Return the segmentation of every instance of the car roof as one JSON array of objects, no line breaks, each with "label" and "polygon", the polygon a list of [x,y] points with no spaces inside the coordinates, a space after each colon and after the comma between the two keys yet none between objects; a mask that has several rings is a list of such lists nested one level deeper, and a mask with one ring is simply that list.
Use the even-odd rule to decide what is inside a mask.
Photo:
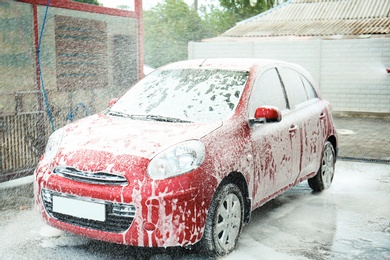
[{"label": "car roof", "polygon": [[168,70],[166,69],[189,68],[200,68],[219,69],[236,70],[249,71],[254,66],[260,66],[260,67],[269,65],[274,64],[274,65],[278,64],[282,64],[291,66],[293,64],[286,62],[277,60],[265,59],[243,58],[212,58],[210,59],[198,59],[181,61],[169,64],[162,67],[159,69]]}]

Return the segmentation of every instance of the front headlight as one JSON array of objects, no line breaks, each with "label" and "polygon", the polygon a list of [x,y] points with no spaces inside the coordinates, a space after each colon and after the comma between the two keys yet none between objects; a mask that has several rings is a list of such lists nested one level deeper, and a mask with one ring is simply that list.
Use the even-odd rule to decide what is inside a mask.
[{"label": "front headlight", "polygon": [[156,156],[152,159],[148,166],[147,170],[148,174],[152,179],[159,180],[168,178],[180,175],[186,173],[190,172],[198,167],[203,163],[205,155],[205,147],[203,143],[195,140],[191,140],[176,145],[167,149]]},{"label": "front headlight", "polygon": [[53,160],[57,153],[60,145],[61,144],[64,131],[64,129],[62,128],[56,131],[50,136],[46,146],[44,156],[44,161],[45,159],[47,163],[49,163]]}]

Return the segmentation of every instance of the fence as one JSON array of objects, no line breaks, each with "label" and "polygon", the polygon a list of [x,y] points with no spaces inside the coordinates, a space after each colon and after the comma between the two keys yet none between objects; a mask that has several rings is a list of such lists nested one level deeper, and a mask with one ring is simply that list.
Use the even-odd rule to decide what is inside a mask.
[{"label": "fence", "polygon": [[8,180],[12,178],[25,176],[31,174],[38,161],[38,159],[42,153],[46,140],[46,136],[43,131],[40,131],[40,126],[38,123],[44,120],[44,113],[29,113],[31,114],[12,115],[0,117],[0,167],[1,174],[0,177],[0,182]]},{"label": "fence", "polygon": [[[43,153],[45,145],[49,136],[52,132],[51,124],[45,111],[31,111],[33,107],[38,108],[42,93],[39,91],[26,91],[28,92],[0,93],[0,96],[15,104],[15,113],[0,114],[0,182],[28,175],[32,173],[37,164],[39,159]],[[77,112],[75,108],[68,108],[62,109],[55,105],[51,104],[50,107],[53,118],[54,125],[58,128],[64,126],[70,116],[74,121],[86,115],[81,111]],[[30,111],[26,113],[26,109]]]}]

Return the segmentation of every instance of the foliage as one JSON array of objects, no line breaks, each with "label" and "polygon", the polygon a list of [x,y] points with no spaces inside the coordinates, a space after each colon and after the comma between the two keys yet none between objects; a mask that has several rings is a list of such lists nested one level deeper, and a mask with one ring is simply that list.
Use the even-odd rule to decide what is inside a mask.
[{"label": "foliage", "polygon": [[98,0],[72,0],[75,2],[86,3],[96,5],[101,5]]},{"label": "foliage", "polygon": [[182,0],[166,0],[161,4],[159,4],[150,11],[144,11],[144,37],[145,59],[145,63],[154,67],[157,67],[174,61],[187,59],[188,41],[196,41],[205,37],[207,32],[203,25],[203,23],[197,12],[189,8],[187,4]]},{"label": "foliage", "polygon": [[240,21],[251,17],[259,14],[275,6],[275,0],[259,0],[255,1],[247,0],[219,0],[222,7],[226,9],[226,11],[233,13],[238,21]]},{"label": "foliage", "polygon": [[201,6],[200,8],[200,12],[205,28],[207,31],[207,37],[214,37],[226,31],[231,28],[236,24],[237,20],[234,14],[230,12],[226,12],[212,5],[211,5],[206,8],[206,6]]},{"label": "foliage", "polygon": [[153,67],[157,67],[174,61],[183,60],[188,58],[188,42],[193,41],[198,41],[202,39],[214,37],[233,27],[239,21],[256,15],[273,7],[275,3],[280,3],[286,0],[259,0],[252,6],[249,0],[219,0],[220,5],[216,7],[215,5],[201,6],[198,13],[195,9],[191,8],[182,0],[165,0],[152,9],[143,13],[144,19],[144,35],[145,63]]}]

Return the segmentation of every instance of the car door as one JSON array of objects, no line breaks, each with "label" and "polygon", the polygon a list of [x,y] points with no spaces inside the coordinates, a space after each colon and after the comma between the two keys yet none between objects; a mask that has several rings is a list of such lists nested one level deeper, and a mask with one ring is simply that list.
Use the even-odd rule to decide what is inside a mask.
[{"label": "car door", "polygon": [[259,204],[267,198],[274,195],[288,186],[296,176],[296,172],[299,167],[299,152],[294,152],[300,145],[298,129],[294,119],[290,114],[285,92],[282,85],[276,68],[269,68],[258,76],[254,82],[248,108],[249,118],[254,118],[255,110],[262,106],[274,106],[279,108],[282,113],[282,118],[281,122],[256,124],[251,126],[250,133],[254,158],[255,177],[254,188],[255,197],[254,202]]},{"label": "car door", "polygon": [[300,137],[301,142],[300,165],[299,170],[297,173],[297,180],[309,174],[316,172],[318,169],[322,153],[324,119],[326,121],[326,110],[324,104],[317,98],[317,94],[309,81],[298,71],[293,68],[283,67],[279,69],[278,67],[283,84],[285,87],[291,111],[299,130],[297,133]]}]

